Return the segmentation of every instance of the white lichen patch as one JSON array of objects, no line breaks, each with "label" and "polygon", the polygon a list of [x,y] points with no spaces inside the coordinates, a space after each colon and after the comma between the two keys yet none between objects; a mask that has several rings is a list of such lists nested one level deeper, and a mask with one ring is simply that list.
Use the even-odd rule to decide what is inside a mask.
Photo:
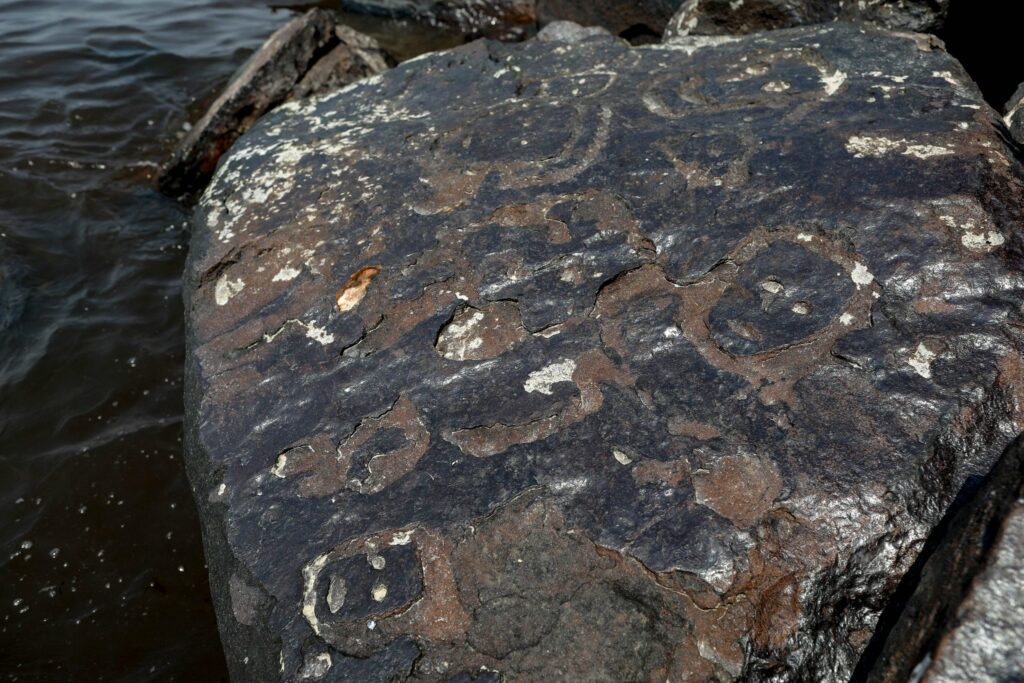
[{"label": "white lichen patch", "polygon": [[388,587],[382,582],[378,582],[373,587],[371,591],[371,597],[376,602],[382,602],[386,597],[388,593]]},{"label": "white lichen patch", "polygon": [[389,543],[390,546],[402,546],[407,545],[411,542],[413,531],[408,529],[407,531],[403,531],[394,533]]},{"label": "white lichen patch", "polygon": [[332,659],[330,653],[320,653],[313,656],[309,656],[305,659],[303,667],[299,674],[300,680],[318,680],[323,678],[329,671],[332,665]]},{"label": "white lichen patch", "polygon": [[831,74],[823,74],[821,78],[826,95],[829,96],[835,95],[847,79],[847,74],[841,70],[837,70]]},{"label": "white lichen patch", "polygon": [[621,450],[617,449],[613,449],[612,454],[615,460],[619,463],[624,466],[631,464],[633,460],[628,454]]},{"label": "white lichen patch", "polygon": [[280,454],[278,457],[271,471],[274,476],[283,479],[285,478],[288,464],[288,458],[286,454]]},{"label": "white lichen patch", "polygon": [[955,151],[947,147],[937,145],[921,144],[908,144],[901,154],[922,159],[926,159],[938,156],[946,156],[954,154]]},{"label": "white lichen patch", "polygon": [[883,136],[855,136],[850,137],[845,144],[845,149],[856,158],[863,158],[867,157],[880,158],[890,154],[898,152],[903,155],[921,159],[926,159],[954,154],[955,150],[944,146],[910,141],[903,138],[890,138]]},{"label": "white lichen patch", "polygon": [[305,333],[307,337],[325,346],[334,342],[335,338],[333,334],[328,332],[324,329],[317,326],[315,323],[310,322],[308,323],[304,323]]},{"label": "white lichen patch", "polygon": [[855,321],[854,316],[847,312],[844,312],[840,317],[840,321],[842,325],[848,326],[852,326]]},{"label": "white lichen patch", "polygon": [[911,356],[908,361],[909,366],[918,374],[923,378],[930,379],[932,375],[931,366],[932,361],[938,356],[932,351],[922,342],[917,347]]},{"label": "white lichen patch", "polygon": [[766,83],[761,87],[763,91],[773,93],[780,93],[788,91],[791,87],[788,82],[779,80],[774,80]]},{"label": "white lichen patch", "polygon": [[874,280],[874,276],[863,263],[856,263],[851,273],[851,278],[859,290],[863,286],[870,285]]},{"label": "white lichen patch", "polygon": [[276,273],[272,279],[273,282],[290,281],[296,278],[301,272],[301,270],[288,266],[285,266]]},{"label": "white lichen patch", "polygon": [[245,287],[244,281],[240,279],[232,280],[223,274],[216,283],[214,292],[216,304],[220,306],[226,305],[231,299],[242,291]]},{"label": "white lichen patch", "polygon": [[576,368],[576,362],[570,358],[550,364],[545,367],[530,373],[524,385],[525,391],[529,393],[536,392],[551,396],[553,386],[558,383],[572,381],[572,375]]},{"label": "white lichen patch", "polygon": [[1005,242],[1005,238],[1001,233],[994,231],[989,231],[983,233],[965,232],[961,238],[961,243],[969,249],[984,251],[1001,245]]},{"label": "white lichen patch", "polygon": [[485,318],[484,313],[478,310],[473,310],[467,314],[456,316],[444,329],[438,341],[444,350],[442,354],[444,357],[452,360],[463,361],[471,357],[483,344],[483,340],[478,333],[478,326]]},{"label": "white lichen patch", "polygon": [[331,576],[328,592],[326,597],[328,607],[332,614],[336,614],[344,605],[347,594],[347,584],[343,577],[337,575]]},{"label": "white lichen patch", "polygon": [[851,136],[847,141],[845,145],[846,150],[857,158],[872,157],[879,158],[900,148],[905,142],[901,139],[896,140],[880,136]]}]

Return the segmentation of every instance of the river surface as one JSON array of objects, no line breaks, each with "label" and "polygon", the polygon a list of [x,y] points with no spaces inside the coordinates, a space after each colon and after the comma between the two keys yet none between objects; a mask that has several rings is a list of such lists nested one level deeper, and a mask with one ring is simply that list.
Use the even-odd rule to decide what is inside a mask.
[{"label": "river surface", "polygon": [[[197,518],[182,463],[182,392],[183,328],[180,277],[187,247],[186,209],[151,190],[150,179],[183,130],[251,52],[290,14],[253,0],[0,0],[0,681],[208,681],[227,680],[208,590]],[[394,22],[353,18],[357,27],[374,32],[403,58],[454,41],[451,36],[429,35]]]}]

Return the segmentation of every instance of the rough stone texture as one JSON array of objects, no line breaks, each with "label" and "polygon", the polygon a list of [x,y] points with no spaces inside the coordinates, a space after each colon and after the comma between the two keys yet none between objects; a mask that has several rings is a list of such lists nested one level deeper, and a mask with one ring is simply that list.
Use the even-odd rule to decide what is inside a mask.
[{"label": "rough stone texture", "polygon": [[276,31],[233,77],[223,93],[213,102],[200,120],[191,128],[161,172],[157,182],[162,192],[176,196],[192,193],[202,189],[211,177],[222,154],[261,116],[282,102],[335,89],[363,77],[381,72],[387,68],[385,57],[373,39],[337,23],[332,12],[314,9],[293,19]]},{"label": "rough stone texture", "polygon": [[585,27],[570,21],[559,20],[548,24],[538,32],[536,39],[542,41],[575,43],[595,37],[611,37],[610,33],[606,28],[595,26],[589,26]]},{"label": "rough stone texture", "polygon": [[953,59],[921,37],[840,23],[738,38],[695,38],[642,49],[611,40],[475,44],[415,60],[326,97],[283,105],[260,122],[229,154],[197,209],[187,275],[188,348],[187,447],[228,659],[238,680],[309,677],[324,680],[709,680],[732,677],[846,681],[890,595],[965,481],[987,472],[1021,424],[1021,170],[988,108]]},{"label": "rough stone texture", "polygon": [[595,25],[603,26],[617,35],[633,37],[645,34],[653,36],[660,35],[680,4],[680,0],[589,0],[583,3],[576,0],[537,0],[537,15],[542,24],[557,20],[569,20],[586,26]]},{"label": "rough stone texture", "polygon": [[928,667],[922,680],[934,683],[974,681],[980,683],[995,683],[1024,680],[1024,570],[1024,498],[1017,501],[999,532],[999,537],[986,569],[976,580],[967,599],[958,612],[955,626],[943,640],[935,654],[933,663]]},{"label": "rough stone texture", "polygon": [[449,28],[460,32],[471,38],[481,36],[504,40],[522,39],[534,33],[536,21],[536,0],[339,0],[340,7],[350,11],[403,18],[430,25]]},{"label": "rough stone texture", "polygon": [[965,498],[936,529],[919,558],[920,569],[915,568],[906,576],[914,591],[907,600],[894,600],[892,607],[900,609],[891,629],[885,628],[885,617],[875,635],[878,647],[868,647],[858,669],[865,674],[853,678],[874,683],[902,683],[909,680],[944,681],[1015,681],[1024,679],[1024,555],[1024,436],[1011,445],[983,481],[965,487],[959,498]]},{"label": "rough stone texture", "polygon": [[805,0],[686,0],[667,26],[665,36],[742,34],[842,20],[858,20],[871,22],[890,29],[924,32],[935,32],[941,29],[951,0]]},{"label": "rough stone texture", "polygon": [[1007,103],[1005,107],[1005,114],[1004,121],[1012,136],[1017,143],[1024,145],[1024,83],[1022,83]]}]

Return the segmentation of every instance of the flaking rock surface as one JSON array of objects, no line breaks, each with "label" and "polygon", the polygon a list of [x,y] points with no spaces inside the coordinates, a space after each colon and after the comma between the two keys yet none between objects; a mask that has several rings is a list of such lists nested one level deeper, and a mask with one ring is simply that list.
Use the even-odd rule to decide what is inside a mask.
[{"label": "flaking rock surface", "polygon": [[666,36],[744,34],[840,20],[868,21],[893,30],[935,32],[942,28],[949,10],[950,0],[686,0],[665,29]]},{"label": "flaking rock surface", "polygon": [[580,43],[477,44],[420,58],[329,96],[279,107],[230,151],[197,209],[188,272],[187,459],[203,520],[215,598],[230,665],[238,680],[723,680],[845,680],[870,637],[879,612],[963,483],[986,472],[1021,425],[1021,165],[1005,144],[997,114],[985,105],[956,62],[922,38],[842,23],[731,39],[688,39],[644,49],[597,37]]}]

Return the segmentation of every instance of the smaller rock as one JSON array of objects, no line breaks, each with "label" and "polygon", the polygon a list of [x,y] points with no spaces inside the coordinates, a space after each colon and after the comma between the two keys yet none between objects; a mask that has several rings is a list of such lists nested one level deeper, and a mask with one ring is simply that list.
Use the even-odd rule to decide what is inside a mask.
[{"label": "smaller rock", "polygon": [[157,179],[158,189],[171,196],[187,195],[202,190],[210,179],[222,154],[267,111],[288,100],[328,91],[387,69],[385,57],[374,40],[336,22],[335,14],[316,8],[293,19],[275,32],[235,74],[225,89],[183,139]]},{"label": "smaller rock", "polygon": [[339,44],[314,64],[293,89],[288,99],[296,99],[323,93],[338,89],[367,76],[385,71],[390,67],[390,59],[374,39],[347,26],[340,24],[334,28]]},{"label": "smaller rock", "polygon": [[871,683],[900,683],[910,680],[932,683],[961,683],[1013,681],[1024,680],[1024,546],[1024,437],[1019,438],[1005,450],[1003,456],[966,502],[948,516],[946,523],[939,526],[922,555],[919,578],[908,600],[893,602],[900,610],[889,629],[880,629],[873,647],[869,647],[861,662],[862,675],[853,678]]},{"label": "smaller rock", "polygon": [[1007,103],[1004,110],[1005,112],[1004,121],[1012,136],[1016,140],[1018,144],[1024,144],[1024,83],[1021,83],[1016,91]]},{"label": "smaller rock", "polygon": [[818,0],[686,0],[669,22],[665,32],[665,39],[688,35],[724,35],[745,34],[828,22],[838,20],[856,20],[870,22],[889,29],[922,32],[935,32],[941,29],[949,9],[950,0],[876,0],[872,2],[822,2]]},{"label": "smaller rock", "polygon": [[541,24],[545,25],[560,20],[567,20],[586,26],[603,26],[614,34],[636,43],[655,42],[680,4],[680,0],[588,0],[584,3],[577,0],[537,0],[537,15]]},{"label": "smaller rock", "polygon": [[989,555],[987,567],[972,583],[967,597],[958,609],[953,626],[940,642],[931,659],[925,659],[918,671],[924,670],[921,680],[932,683],[1024,681],[1024,551],[1024,498],[1018,498],[998,532],[996,543]]},{"label": "smaller rock", "polygon": [[541,41],[554,42],[577,43],[597,36],[611,37],[611,33],[607,29],[597,26],[589,26],[585,27],[571,21],[559,20],[550,23],[537,34],[536,38]]}]

